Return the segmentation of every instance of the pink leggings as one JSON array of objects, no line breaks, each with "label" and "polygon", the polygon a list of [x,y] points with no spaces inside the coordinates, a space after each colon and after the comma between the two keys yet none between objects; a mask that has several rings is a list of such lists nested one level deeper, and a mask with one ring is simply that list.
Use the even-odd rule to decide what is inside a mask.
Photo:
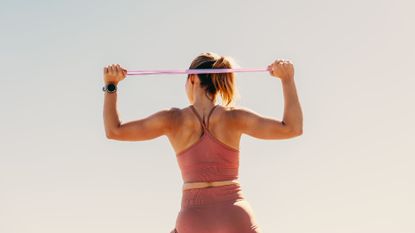
[{"label": "pink leggings", "polygon": [[243,195],[241,188],[237,183],[230,185],[212,187],[184,190],[182,196],[181,209],[177,216],[175,228],[169,233],[260,233],[262,232],[255,220],[254,213],[250,205]]}]

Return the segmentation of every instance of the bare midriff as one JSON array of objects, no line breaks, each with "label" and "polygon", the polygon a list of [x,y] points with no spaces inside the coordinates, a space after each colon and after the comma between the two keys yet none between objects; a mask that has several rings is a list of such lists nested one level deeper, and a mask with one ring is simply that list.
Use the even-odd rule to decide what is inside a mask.
[{"label": "bare midriff", "polygon": [[204,188],[220,186],[227,185],[238,184],[239,186],[239,181],[235,179],[235,180],[216,181],[208,182],[187,182],[183,184],[183,190],[193,189],[198,188]]}]

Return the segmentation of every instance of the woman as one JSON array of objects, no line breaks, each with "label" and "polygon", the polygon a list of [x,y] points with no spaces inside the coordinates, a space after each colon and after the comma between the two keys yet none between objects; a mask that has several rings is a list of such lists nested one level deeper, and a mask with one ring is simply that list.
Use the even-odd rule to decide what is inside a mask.
[{"label": "woman", "polygon": [[[294,82],[294,71],[292,63],[287,60],[277,60],[268,66],[271,76],[282,80],[285,102],[284,117],[282,121],[258,114],[246,108],[240,108],[229,106],[233,101],[235,90],[234,73],[202,74],[191,74],[187,77],[185,88],[190,105],[182,109],[178,108],[163,109],[145,118],[125,123],[120,123],[116,109],[116,91],[111,93],[105,92],[104,115],[105,130],[107,138],[116,140],[131,141],[138,141],[147,140],[166,135],[174,149],[184,183],[182,193],[181,208],[177,216],[175,227],[170,233],[241,233],[262,232],[255,220],[254,213],[242,192],[238,181],[239,155],[239,144],[242,134],[262,139],[286,139],[302,135],[302,114]],[[192,61],[190,69],[232,68],[231,58],[220,56],[212,52],[202,53]],[[104,83],[117,85],[126,75],[126,70],[114,64],[104,68]],[[216,104],[218,93],[226,104],[224,106]]]}]

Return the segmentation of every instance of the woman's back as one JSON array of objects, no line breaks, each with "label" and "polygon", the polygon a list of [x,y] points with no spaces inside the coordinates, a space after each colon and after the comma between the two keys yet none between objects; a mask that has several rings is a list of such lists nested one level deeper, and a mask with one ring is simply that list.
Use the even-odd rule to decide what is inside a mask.
[{"label": "woman's back", "polygon": [[174,135],[169,139],[178,156],[190,148],[201,139],[205,131],[204,126],[207,128],[207,131],[211,138],[222,144],[223,146],[233,150],[239,151],[239,145],[241,134],[234,130],[230,117],[230,108],[227,108],[220,105],[214,105],[207,114],[202,114],[192,105],[191,105],[181,110],[177,116]]},{"label": "woman's back", "polygon": [[210,182],[217,181],[234,180],[238,178],[239,158],[239,150],[224,143],[215,137],[209,129],[211,125],[210,119],[214,110],[218,108],[218,105],[213,106],[207,115],[206,121],[202,115],[201,117],[193,105],[190,105],[191,112],[197,118],[201,132],[201,134],[197,133],[198,138],[192,141],[190,145],[183,149],[178,153],[176,153],[176,157],[179,164],[184,182]]}]

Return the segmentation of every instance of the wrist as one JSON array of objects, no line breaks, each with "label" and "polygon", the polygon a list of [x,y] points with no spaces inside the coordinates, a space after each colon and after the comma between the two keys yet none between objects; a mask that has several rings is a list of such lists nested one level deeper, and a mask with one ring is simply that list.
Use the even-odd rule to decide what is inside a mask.
[{"label": "wrist", "polygon": [[119,82],[111,81],[104,81],[104,85],[112,84],[117,85],[118,85]]},{"label": "wrist", "polygon": [[103,88],[102,86],[102,91],[106,92],[107,93],[116,93],[118,88],[117,89],[117,84],[119,83],[115,82],[105,82]]},{"label": "wrist", "polygon": [[290,77],[285,77],[280,80],[284,83],[290,83],[294,81],[294,77],[292,76]]}]

